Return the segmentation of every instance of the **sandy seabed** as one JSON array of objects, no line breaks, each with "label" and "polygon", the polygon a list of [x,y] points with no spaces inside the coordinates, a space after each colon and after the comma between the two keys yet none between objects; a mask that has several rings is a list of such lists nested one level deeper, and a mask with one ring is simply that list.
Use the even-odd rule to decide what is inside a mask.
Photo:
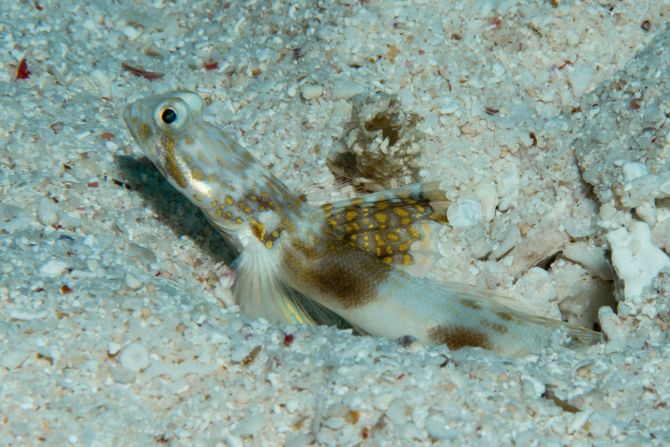
[{"label": "sandy seabed", "polygon": [[[667,445],[670,441],[668,324],[670,315],[670,1],[407,1],[321,2],[317,1],[69,2],[0,2],[0,445],[288,445]],[[197,90],[210,104],[206,118],[224,128],[292,188],[316,203],[354,195],[354,189],[377,189],[438,179],[451,200],[449,229],[439,236],[441,259],[430,274],[443,280],[464,282],[512,296],[542,314],[602,328],[607,341],[580,352],[558,346],[524,358],[506,358],[478,349],[457,350],[354,335],[332,328],[277,325],[240,316],[230,294],[232,254],[195,208],[173,190],[136,148],[119,117],[122,106],[139,97],[178,88]],[[379,115],[392,125],[393,142],[365,124]]]}]

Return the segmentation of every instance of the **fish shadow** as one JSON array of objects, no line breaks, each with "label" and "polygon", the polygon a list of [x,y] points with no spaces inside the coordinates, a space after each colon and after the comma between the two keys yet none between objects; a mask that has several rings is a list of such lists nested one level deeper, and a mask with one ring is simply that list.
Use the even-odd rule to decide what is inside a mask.
[{"label": "fish shadow", "polygon": [[183,235],[194,241],[199,248],[208,254],[217,262],[223,262],[227,265],[231,265],[237,256],[235,249],[226,241],[225,237],[210,224],[204,214],[184,196],[171,185],[156,169],[147,157],[138,158],[124,155],[117,155],[114,161],[124,178],[124,183],[117,180],[122,186],[139,194],[161,222],[165,223],[177,235]]}]

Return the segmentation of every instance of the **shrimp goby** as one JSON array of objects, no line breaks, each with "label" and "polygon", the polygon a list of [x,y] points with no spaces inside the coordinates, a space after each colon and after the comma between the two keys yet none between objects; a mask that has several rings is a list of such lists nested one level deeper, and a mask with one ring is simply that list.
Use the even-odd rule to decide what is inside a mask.
[{"label": "shrimp goby", "polygon": [[303,200],[222,130],[202,119],[204,102],[196,92],[174,91],[141,99],[125,107],[123,117],[135,141],[166,179],[204,213],[213,226],[231,240],[241,253],[235,263],[238,276],[234,286],[235,298],[242,311],[251,316],[280,322],[336,325],[351,328],[360,333],[395,338],[411,336],[421,342],[446,344],[451,350],[473,345],[507,354],[522,354],[536,352],[550,345],[555,331],[563,330],[572,346],[587,345],[600,340],[600,334],[582,327],[535,315],[515,308],[510,299],[468,286],[426,278],[426,274],[439,257],[436,238],[440,230],[449,224],[446,214],[449,201],[437,182],[414,184],[315,207]]}]

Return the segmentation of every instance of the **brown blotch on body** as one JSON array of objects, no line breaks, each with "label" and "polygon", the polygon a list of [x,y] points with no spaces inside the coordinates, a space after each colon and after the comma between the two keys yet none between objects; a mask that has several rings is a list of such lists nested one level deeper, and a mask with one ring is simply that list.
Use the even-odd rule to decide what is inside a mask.
[{"label": "brown blotch on body", "polygon": [[487,320],[482,320],[481,322],[482,326],[484,326],[494,331],[499,333],[504,334],[508,332],[508,328],[506,326]]},{"label": "brown blotch on body", "polygon": [[327,241],[319,241],[315,245],[310,246],[300,241],[292,241],[293,250],[285,250],[283,261],[287,270],[295,277],[298,289],[308,288],[302,291],[308,293],[314,288],[330,297],[339,305],[348,308],[354,308],[363,305],[376,298],[378,285],[385,280],[391,268],[371,254],[352,248],[338,240],[333,238]]},{"label": "brown blotch on body", "polygon": [[514,318],[512,314],[508,312],[504,311],[496,311],[495,314],[501,319],[505,321],[513,321]]},{"label": "brown blotch on body", "polygon": [[451,350],[457,350],[466,347],[480,347],[486,349],[492,349],[492,346],[487,335],[480,331],[468,328],[464,326],[436,326],[428,330],[429,339],[434,343],[439,344],[446,344]]},{"label": "brown blotch on body", "polygon": [[467,307],[474,310],[482,310],[482,306],[474,301],[474,300],[464,298],[460,298],[462,299],[459,299],[459,302],[462,306]]}]

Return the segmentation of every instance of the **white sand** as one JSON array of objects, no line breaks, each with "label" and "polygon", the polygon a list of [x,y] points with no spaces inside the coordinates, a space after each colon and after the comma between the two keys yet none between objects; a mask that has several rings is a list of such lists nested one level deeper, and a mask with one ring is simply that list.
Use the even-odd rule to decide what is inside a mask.
[{"label": "white sand", "polygon": [[[668,324],[670,317],[670,43],[669,1],[609,2],[523,1],[403,2],[179,2],[140,7],[131,2],[0,2],[0,422],[0,445],[323,445],[660,445],[670,443]],[[524,358],[505,358],[475,348],[458,351],[352,335],[335,329],[279,326],[244,318],[231,301],[231,254],[197,211],[168,186],[132,143],[119,114],[130,99],[176,88],[196,89],[212,103],[207,118],[225,128],[292,187],[318,202],[353,194],[353,187],[340,187],[325,160],[348,150],[357,151],[359,166],[342,174],[371,188],[438,179],[454,203],[449,211],[453,226],[440,237],[443,258],[431,274],[442,279],[470,283],[513,296],[541,313],[592,325],[601,305],[618,305],[617,311],[599,311],[609,341],[581,353],[558,347]],[[364,132],[364,122],[377,113],[396,118],[401,140],[392,147]],[[122,63],[164,75],[153,82],[121,68]],[[372,161],[388,163],[369,178],[361,178]],[[22,57],[31,73],[28,79],[15,79]],[[353,108],[360,93],[368,105]]]}]

